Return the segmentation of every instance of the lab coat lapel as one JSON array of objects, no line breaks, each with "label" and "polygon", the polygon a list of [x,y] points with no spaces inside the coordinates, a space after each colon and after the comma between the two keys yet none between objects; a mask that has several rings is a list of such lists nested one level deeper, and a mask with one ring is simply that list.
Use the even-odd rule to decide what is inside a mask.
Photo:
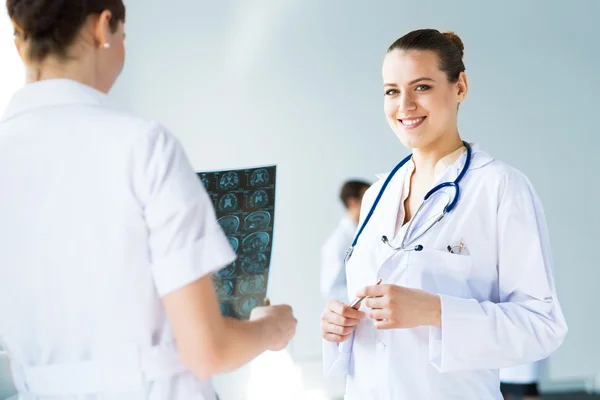
[{"label": "lab coat lapel", "polygon": [[[382,213],[374,217],[372,221],[378,221],[375,233],[373,234],[386,235],[390,241],[394,235],[396,222],[406,175],[408,169],[405,165],[397,173],[390,182],[389,186],[381,199],[376,213]],[[452,166],[448,167],[444,173],[438,178],[432,188],[443,182],[451,182],[455,180],[465,166],[466,156],[465,152]],[[469,171],[480,168],[493,160],[493,158],[483,151],[476,144],[472,146],[472,157],[471,164],[465,178],[469,176]],[[388,246],[382,243],[376,246],[376,266],[377,272],[396,252]],[[434,208],[434,202],[425,205],[421,212],[424,216],[431,212]],[[459,185],[462,190],[465,181],[463,180]],[[378,176],[383,180],[387,176]],[[399,240],[395,240],[395,244],[399,245]],[[453,191],[449,192],[454,195]]]},{"label": "lab coat lapel", "polygon": [[[398,212],[405,182],[407,169],[398,172],[399,176],[390,183],[389,189],[395,180],[394,191],[390,190],[389,197],[395,197],[389,200],[381,207],[386,209],[381,211],[386,215],[381,217],[385,228],[384,233],[390,241],[394,236]],[[450,181],[454,181],[462,169],[464,162],[464,158],[462,162],[457,162],[446,170],[436,181],[432,188],[443,182]],[[383,243],[376,257],[377,263],[377,272],[393,256],[399,251],[392,249]],[[433,209],[437,210],[433,201],[428,201],[419,213],[418,219],[414,221],[410,227],[413,232],[420,222],[427,220],[428,215]],[[394,246],[399,246],[404,234],[403,232],[394,241]],[[380,204],[384,201],[382,197]]]},{"label": "lab coat lapel", "polygon": [[407,166],[403,166],[395,175],[390,182],[387,188],[382,196],[375,212],[379,215],[374,215],[373,221],[377,221],[373,234],[377,235],[376,254],[376,268],[378,271],[381,266],[394,252],[389,246],[381,242],[380,238],[384,235],[391,241],[393,241],[399,208],[401,200],[406,174],[409,169]]}]

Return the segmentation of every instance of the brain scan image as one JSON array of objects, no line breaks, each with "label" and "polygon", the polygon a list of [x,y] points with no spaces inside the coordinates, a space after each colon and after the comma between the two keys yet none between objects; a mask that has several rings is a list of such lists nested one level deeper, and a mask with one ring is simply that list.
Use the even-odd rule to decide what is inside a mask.
[{"label": "brain scan image", "polygon": [[268,166],[254,168],[196,173],[213,204],[217,222],[225,235],[230,246],[236,256],[235,260],[211,275],[218,296],[222,314],[235,319],[247,319],[252,309],[258,305],[262,305],[263,300],[267,295],[267,291],[274,229],[276,189],[276,166]]},{"label": "brain scan image", "polygon": [[262,186],[268,184],[270,178],[269,174],[267,170],[263,168],[259,169],[258,169],[251,174],[250,182],[250,186],[254,187],[258,186]]},{"label": "brain scan image", "polygon": [[218,186],[220,190],[229,190],[238,188],[240,184],[240,180],[238,174],[235,172],[225,172],[220,178],[218,182]]},{"label": "brain scan image", "polygon": [[270,226],[271,220],[271,216],[269,212],[265,211],[258,211],[251,214],[245,218],[244,223],[244,230],[251,232],[259,230],[266,230]]}]

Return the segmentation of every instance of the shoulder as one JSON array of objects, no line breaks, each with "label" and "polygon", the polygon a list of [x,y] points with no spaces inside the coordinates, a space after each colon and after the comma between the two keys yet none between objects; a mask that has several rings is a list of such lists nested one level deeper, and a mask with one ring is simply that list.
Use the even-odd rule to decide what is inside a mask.
[{"label": "shoulder", "polygon": [[177,139],[166,126],[155,120],[143,117],[125,109],[114,107],[92,107],[87,110],[91,114],[95,114],[99,119],[99,125],[107,134],[120,136],[125,139],[146,141],[153,142],[160,140],[177,141]]},{"label": "shoulder", "polygon": [[382,175],[376,175],[377,179],[365,192],[362,199],[361,204],[360,220],[359,225],[360,226],[366,217],[368,211],[374,203],[377,196],[381,190],[383,186],[388,174]]},{"label": "shoulder", "polygon": [[130,111],[117,108],[108,108],[102,107],[95,111],[90,111],[100,114],[102,118],[99,122],[99,126],[106,136],[117,145],[128,149],[129,154],[137,158],[142,157],[145,162],[149,162],[158,161],[153,159],[162,154],[159,158],[170,158],[185,153],[178,138],[163,124],[158,121],[140,116]]},{"label": "shoulder", "polygon": [[498,201],[509,198],[519,197],[524,198],[538,198],[532,183],[523,171],[503,161],[491,157],[486,153],[482,151],[474,154],[474,161],[478,156],[488,161],[476,167],[469,171],[473,178],[482,185],[495,190],[498,196]]},{"label": "shoulder", "polygon": [[356,228],[349,219],[348,217],[344,216],[338,221],[337,226],[331,232],[327,238],[324,245],[326,247],[332,247],[339,248],[340,246],[346,248],[352,240],[355,232]]}]

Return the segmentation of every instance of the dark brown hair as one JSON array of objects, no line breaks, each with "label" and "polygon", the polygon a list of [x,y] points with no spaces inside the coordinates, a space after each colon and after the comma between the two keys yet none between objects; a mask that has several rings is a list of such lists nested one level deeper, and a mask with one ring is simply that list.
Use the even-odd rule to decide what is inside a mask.
[{"label": "dark brown hair", "polygon": [[15,34],[20,36],[29,42],[27,58],[33,61],[40,61],[52,54],[66,59],[69,48],[76,38],[80,30],[90,15],[99,14],[106,10],[112,12],[112,18],[110,23],[113,33],[117,30],[119,22],[125,22],[125,7],[122,0],[6,0],[8,14],[15,27]]},{"label": "dark brown hair", "polygon": [[358,180],[351,180],[344,183],[341,189],[340,194],[340,198],[346,208],[348,207],[348,202],[350,198],[355,198],[359,200],[361,199],[364,191],[371,186],[366,182]]},{"label": "dark brown hair", "polygon": [[398,39],[389,47],[388,53],[394,50],[429,50],[436,53],[440,62],[439,69],[446,73],[449,82],[454,83],[458,80],[460,73],[465,71],[465,67],[463,62],[464,48],[462,40],[453,32],[447,32],[443,33],[434,29],[423,29],[412,31]]}]

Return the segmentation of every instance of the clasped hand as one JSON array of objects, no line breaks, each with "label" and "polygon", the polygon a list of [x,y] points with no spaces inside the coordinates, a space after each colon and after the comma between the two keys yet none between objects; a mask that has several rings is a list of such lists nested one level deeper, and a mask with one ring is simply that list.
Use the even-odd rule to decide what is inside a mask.
[{"label": "clasped hand", "polygon": [[[373,319],[376,329],[390,329],[411,328],[419,326],[434,326],[441,327],[441,301],[439,296],[428,293],[422,290],[387,284],[365,287],[357,292],[357,297],[368,296],[363,302],[363,308],[367,308],[368,316]],[[321,318],[321,331],[324,339],[333,342],[342,342],[350,338],[356,327],[366,314],[336,300],[331,300]]]},{"label": "clasped hand", "polygon": [[410,328],[421,326],[441,326],[441,302],[439,296],[424,291],[419,289],[410,288],[389,284],[368,286],[357,292],[358,297],[368,296],[363,302],[368,311],[369,318],[372,318],[377,329],[387,329]]}]

